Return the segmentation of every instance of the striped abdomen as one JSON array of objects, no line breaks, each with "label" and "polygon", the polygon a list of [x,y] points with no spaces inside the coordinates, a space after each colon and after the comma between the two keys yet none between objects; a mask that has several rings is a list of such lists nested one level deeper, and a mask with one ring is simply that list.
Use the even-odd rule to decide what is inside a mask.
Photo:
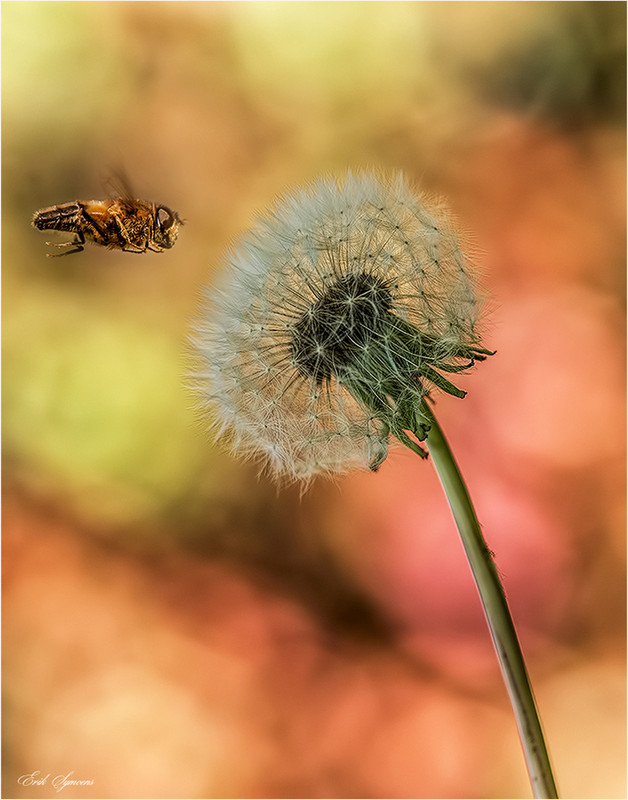
[{"label": "striped abdomen", "polygon": [[32,223],[34,227],[40,230],[45,230],[76,231],[79,222],[81,218],[84,206],[78,202],[69,203],[44,209],[35,213]]}]

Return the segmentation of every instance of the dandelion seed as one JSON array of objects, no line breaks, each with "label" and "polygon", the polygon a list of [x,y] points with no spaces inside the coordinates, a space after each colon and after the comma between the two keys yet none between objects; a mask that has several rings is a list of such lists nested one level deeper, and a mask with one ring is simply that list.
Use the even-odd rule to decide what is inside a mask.
[{"label": "dandelion seed", "polygon": [[472,277],[449,218],[443,207],[429,208],[423,198],[414,195],[402,175],[390,181],[370,174],[347,175],[343,181],[321,180],[280,200],[231,251],[221,285],[211,291],[207,309],[196,325],[195,346],[203,366],[197,374],[197,388],[219,434],[230,432],[233,448],[247,455],[264,458],[272,473],[289,478],[307,478],[318,472],[341,472],[358,467],[377,468],[387,456],[391,435],[425,457],[425,450],[406,433],[411,430],[420,442],[427,434],[430,424],[421,411],[421,402],[434,388],[462,398],[465,394],[442,374],[461,372],[490,354],[482,345],[476,331],[477,301]]}]

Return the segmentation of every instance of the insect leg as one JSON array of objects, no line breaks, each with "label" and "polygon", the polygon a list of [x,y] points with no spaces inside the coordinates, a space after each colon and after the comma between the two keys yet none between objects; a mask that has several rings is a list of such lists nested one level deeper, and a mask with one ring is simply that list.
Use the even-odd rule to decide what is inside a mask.
[{"label": "insect leg", "polygon": [[130,243],[126,243],[121,249],[125,252],[134,253],[138,254],[146,252],[146,248],[139,247]]},{"label": "insect leg", "polygon": [[77,231],[75,234],[75,239],[69,242],[61,243],[46,242],[46,246],[51,246],[59,248],[70,247],[74,247],[75,249],[66,251],[62,253],[57,253],[53,254],[49,253],[46,254],[47,257],[59,257],[83,251],[84,249],[85,238],[83,234]]}]

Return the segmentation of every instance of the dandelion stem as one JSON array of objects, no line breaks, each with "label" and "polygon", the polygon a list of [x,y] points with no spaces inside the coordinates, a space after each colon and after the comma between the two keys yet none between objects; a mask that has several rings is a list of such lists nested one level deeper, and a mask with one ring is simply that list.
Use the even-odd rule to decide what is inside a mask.
[{"label": "dandelion stem", "polygon": [[483,537],[468,491],[448,443],[427,403],[424,399],[421,404],[422,415],[428,419],[431,426],[426,442],[455,519],[481,599],[515,715],[535,798],[558,798],[557,791],[537,709],[520,646],[501,582],[490,551]]}]

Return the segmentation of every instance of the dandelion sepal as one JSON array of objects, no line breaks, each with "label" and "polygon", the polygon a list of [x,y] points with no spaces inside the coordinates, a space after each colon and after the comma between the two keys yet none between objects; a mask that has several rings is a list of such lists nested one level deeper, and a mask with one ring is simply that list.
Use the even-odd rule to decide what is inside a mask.
[{"label": "dandelion sepal", "polygon": [[[428,457],[427,451],[409,437],[406,431],[411,431],[419,441],[424,441],[430,428],[428,422],[420,416],[419,403],[422,393],[419,387],[408,383],[389,379],[381,381],[378,391],[373,383],[356,380],[348,375],[339,381],[359,403],[369,410],[372,416],[380,422],[386,439],[390,433],[424,459]],[[373,471],[377,470],[387,455],[387,450],[382,458],[380,453],[370,459],[369,468]]]}]

